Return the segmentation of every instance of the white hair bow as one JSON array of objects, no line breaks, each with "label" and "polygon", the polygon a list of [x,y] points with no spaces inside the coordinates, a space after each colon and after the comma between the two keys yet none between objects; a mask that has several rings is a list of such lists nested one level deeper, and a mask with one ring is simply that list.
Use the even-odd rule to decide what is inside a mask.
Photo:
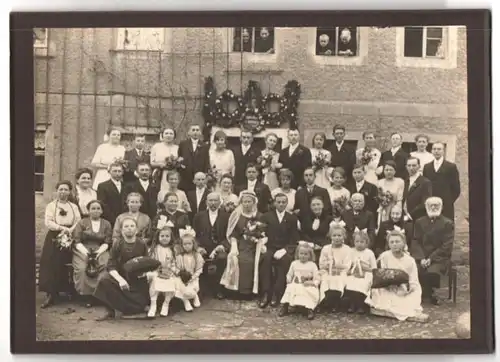
[{"label": "white hair bow", "polygon": [[192,238],[196,237],[196,233],[194,229],[193,230],[190,226],[186,226],[186,228],[184,229],[179,229],[179,236],[182,238],[187,236],[194,237]]},{"label": "white hair bow", "polygon": [[299,240],[298,245],[303,246],[307,246],[311,248],[314,248],[314,244],[310,242],[304,241],[300,241]]},{"label": "white hair bow", "polygon": [[163,229],[161,228],[168,227],[173,228],[176,226],[171,222],[173,221],[168,220],[166,216],[165,215],[161,215],[158,221],[157,225],[157,229]]},{"label": "white hair bow", "polygon": [[[394,226],[394,231],[397,231],[401,233],[401,234],[405,234],[405,230],[404,229],[399,227],[395,225]],[[392,231],[388,230],[387,233],[388,234]]]},{"label": "white hair bow", "polygon": [[355,227],[354,232],[356,232],[367,233],[367,229],[365,228],[366,229],[361,229],[361,230],[357,227]]},{"label": "white hair bow", "polygon": [[345,228],[346,225],[344,221],[343,220],[337,221],[333,220],[329,225],[330,228],[334,226],[339,226]]}]

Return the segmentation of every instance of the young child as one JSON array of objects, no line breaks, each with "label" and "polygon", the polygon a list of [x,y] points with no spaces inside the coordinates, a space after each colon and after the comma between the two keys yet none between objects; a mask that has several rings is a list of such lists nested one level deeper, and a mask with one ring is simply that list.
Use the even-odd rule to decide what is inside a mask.
[{"label": "young child", "polygon": [[[178,245],[176,252],[176,264],[179,269],[179,276],[181,280],[175,294],[175,296],[183,301],[185,310],[190,313],[193,309],[193,305],[196,308],[200,307],[201,303],[198,295],[199,289],[199,278],[203,270],[204,260],[202,256],[198,251],[198,247],[195,240],[196,234],[194,230],[187,225],[186,229],[179,229],[180,239],[180,245]],[[191,305],[191,299],[193,302]]]},{"label": "young child", "polygon": [[327,172],[329,180],[331,183],[331,187],[328,187],[327,190],[329,194],[332,205],[334,202],[344,198],[346,202],[350,199],[350,193],[347,189],[343,187],[344,182],[345,184],[346,177],[344,169],[340,167],[333,168],[329,168]]},{"label": "young child", "polygon": [[169,310],[169,305],[171,300],[174,296],[179,280],[177,276],[179,270],[176,265],[173,245],[172,228],[165,226],[157,232],[157,236],[153,241],[150,251],[150,256],[161,262],[161,266],[158,270],[147,274],[150,285],[149,291],[151,302],[147,317],[152,318],[156,317],[157,301],[160,294],[164,294],[165,299],[160,312],[160,316],[168,316]]},{"label": "young child", "polygon": [[393,230],[388,233],[387,238],[387,243],[390,249],[382,253],[379,258],[381,268],[399,269],[405,271],[409,276],[409,289],[407,284],[382,288],[372,289],[371,298],[367,298],[366,303],[372,307],[371,313],[377,315],[395,318],[401,321],[406,320],[420,322],[426,322],[428,319],[428,315],[424,314],[421,305],[422,290],[419,282],[417,265],[414,258],[404,251],[406,243],[405,235],[401,231]]},{"label": "young child", "polygon": [[289,306],[293,307],[298,306],[304,307],[307,311],[307,318],[310,320],[314,319],[314,309],[318,306],[320,296],[318,287],[320,282],[320,279],[317,266],[314,262],[314,253],[313,244],[301,240],[295,251],[295,259],[291,264],[286,277],[287,285],[285,292],[281,300],[281,308],[278,316],[283,316],[287,314]]},{"label": "young child", "polygon": [[339,310],[341,298],[344,292],[347,271],[350,266],[350,259],[351,249],[344,243],[346,236],[346,232],[344,228],[338,224],[332,224],[328,234],[331,240],[331,244],[323,247],[320,254],[319,265],[321,279],[320,290],[320,294],[321,308],[327,310],[335,312]]},{"label": "young child", "polygon": [[373,249],[377,257],[385,251],[389,249],[386,243],[387,234],[388,232],[396,229],[400,230],[406,234],[404,235],[410,238],[412,237],[412,226],[410,222],[404,221],[402,209],[400,205],[395,205],[391,210],[390,215],[390,219],[385,221],[381,223],[380,227],[377,233],[376,241]]},{"label": "young child", "polygon": [[373,278],[372,270],[377,267],[375,256],[373,252],[368,248],[369,242],[368,234],[363,231],[355,231],[353,238],[354,242],[354,246],[351,251],[351,268],[348,270],[346,280],[346,288],[344,296],[348,306],[348,312],[352,313],[356,312],[363,315],[369,308],[365,303],[366,298],[370,295],[371,286]]}]

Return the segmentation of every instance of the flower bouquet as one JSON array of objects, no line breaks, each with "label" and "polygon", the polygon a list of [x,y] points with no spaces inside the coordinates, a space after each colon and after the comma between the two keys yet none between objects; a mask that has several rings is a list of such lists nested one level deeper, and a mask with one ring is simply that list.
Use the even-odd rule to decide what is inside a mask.
[{"label": "flower bouquet", "polygon": [[327,156],[326,154],[322,152],[318,152],[313,161],[312,166],[313,170],[316,171],[323,169],[328,166],[329,166],[330,162],[328,161]]},{"label": "flower bouquet", "polygon": [[183,169],[186,167],[183,162],[184,162],[184,158],[173,155],[171,155],[167,157],[166,156],[164,169],[167,170],[178,170]]},{"label": "flower bouquet", "polygon": [[360,160],[362,164],[366,166],[367,165],[372,161],[372,158],[371,149],[367,147],[366,146],[363,150]]},{"label": "flower bouquet", "polygon": [[70,250],[73,244],[73,240],[69,232],[65,231],[61,231],[56,237],[54,241],[59,249],[62,250]]},{"label": "flower bouquet", "polygon": [[341,216],[347,208],[348,207],[348,203],[349,201],[346,196],[342,196],[340,197],[335,199],[332,206],[333,210],[333,213],[334,217],[341,217]]},{"label": "flower bouquet", "polygon": [[273,154],[269,152],[263,154],[257,158],[257,162],[261,169],[265,172],[273,167]]},{"label": "flower bouquet", "polygon": [[378,193],[377,198],[376,198],[378,203],[381,208],[384,208],[388,206],[393,203],[394,199],[394,198],[393,194],[388,191],[384,191],[382,188],[378,188]]},{"label": "flower bouquet", "polygon": [[216,167],[215,165],[210,168],[209,169],[206,176],[207,188],[207,189],[212,191],[216,189],[218,178],[218,172]]},{"label": "flower bouquet", "polygon": [[129,169],[129,162],[126,160],[120,157],[119,158],[115,158],[113,161],[114,164],[119,164],[123,167],[124,171],[130,170]]},{"label": "flower bouquet", "polygon": [[229,201],[223,205],[225,211],[230,214],[231,213],[235,210],[236,206],[237,205],[233,202]]},{"label": "flower bouquet", "polygon": [[267,225],[263,223],[254,218],[251,218],[247,223],[243,231],[243,237],[248,240],[253,240],[251,241],[257,242],[261,239],[262,239],[266,236],[265,232],[266,226]]}]

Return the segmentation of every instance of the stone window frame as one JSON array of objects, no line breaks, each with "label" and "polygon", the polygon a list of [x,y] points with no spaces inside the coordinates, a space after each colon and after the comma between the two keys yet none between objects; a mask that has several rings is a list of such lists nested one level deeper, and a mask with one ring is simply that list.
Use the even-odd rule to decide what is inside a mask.
[{"label": "stone window frame", "polygon": [[[149,55],[164,53],[170,53],[172,49],[172,43],[173,37],[172,28],[147,28],[132,27],[128,28],[114,28],[114,46],[113,51],[119,54],[125,54],[132,58],[148,58]],[[140,30],[145,29],[149,31],[157,30],[159,38],[155,46],[146,46],[124,47],[125,31],[129,29],[138,29]]]},{"label": "stone window frame", "polygon": [[[37,172],[34,168],[34,180],[36,176],[41,176],[42,180],[42,190],[35,190],[35,194],[39,194],[43,195],[45,187],[45,175],[47,168],[46,162],[47,162],[46,152],[47,140],[47,133],[45,129],[35,128],[35,136],[34,151],[35,157],[41,157],[44,166],[43,168],[43,172]],[[36,187],[36,182],[35,185]]]},{"label": "stone window frame", "polygon": [[442,27],[444,31],[444,37],[443,37],[445,46],[444,49],[445,54],[444,58],[427,58],[405,57],[404,54],[405,27],[396,27],[396,66],[399,67],[428,68],[449,69],[453,69],[457,67],[457,53],[458,31],[459,26],[441,26],[437,25],[431,27]]},{"label": "stone window frame", "polygon": [[357,27],[358,33],[358,55],[353,57],[349,56],[332,56],[316,55],[316,49],[317,27],[308,28],[308,52],[309,54],[316,64],[328,66],[360,66],[365,64],[365,60],[368,54],[368,38],[370,27]]}]

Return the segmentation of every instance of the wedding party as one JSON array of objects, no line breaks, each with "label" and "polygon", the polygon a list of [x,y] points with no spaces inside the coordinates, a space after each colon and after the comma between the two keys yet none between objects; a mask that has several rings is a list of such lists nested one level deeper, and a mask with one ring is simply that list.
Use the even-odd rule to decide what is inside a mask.
[{"label": "wedding party", "polygon": [[471,338],[456,322],[469,312],[467,109],[467,70],[465,26],[356,27],[333,26],[329,28],[142,28],[34,29],[35,78],[35,186],[37,270],[37,340],[130,339]]}]

